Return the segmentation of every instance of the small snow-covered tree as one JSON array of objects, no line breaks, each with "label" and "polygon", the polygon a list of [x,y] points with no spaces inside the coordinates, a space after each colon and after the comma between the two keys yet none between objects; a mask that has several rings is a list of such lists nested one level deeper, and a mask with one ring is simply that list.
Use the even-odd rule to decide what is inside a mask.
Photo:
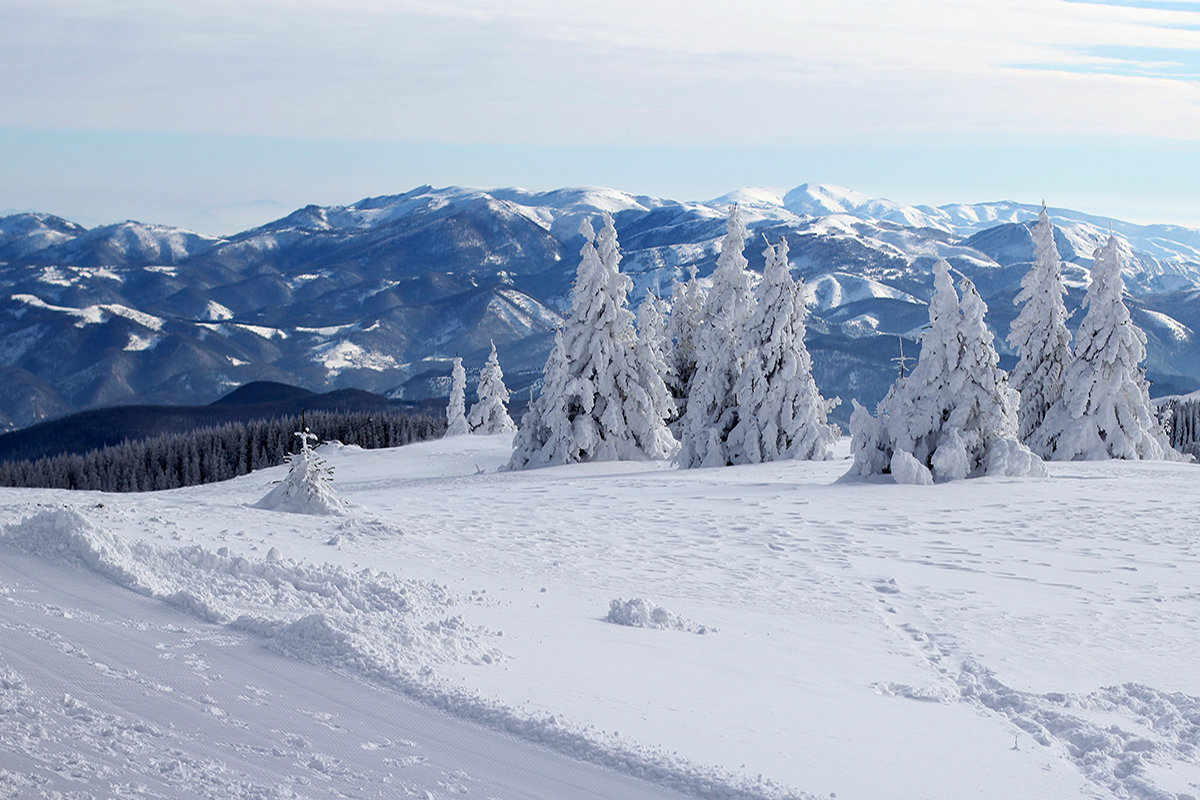
[{"label": "small snow-covered tree", "polygon": [[899,482],[926,483],[925,469],[931,479],[942,481],[964,478],[974,474],[1043,475],[1042,461],[1016,439],[1016,393],[1007,384],[1006,374],[1000,369],[992,335],[984,322],[986,306],[969,279],[963,278],[961,303],[949,273],[949,264],[941,258],[934,265],[935,290],[929,306],[930,323],[922,337],[922,348],[917,364],[908,375],[897,380],[879,405],[875,419],[857,402],[851,420],[853,466],[850,473],[862,476],[891,472]]},{"label": "small snow-covered tree", "polygon": [[633,282],[619,271],[619,245],[611,215],[604,214],[604,227],[598,237],[586,220],[581,230],[585,241],[573,290],[572,307],[545,365],[542,393],[524,416],[514,442],[514,452],[509,464],[513,469],[586,461],[670,458],[676,445],[665,424],[670,398],[662,378],[655,366],[644,361],[627,296]]},{"label": "small snow-covered tree", "polygon": [[787,239],[782,239],[777,246],[768,245],[764,252],[766,263],[756,296],[757,302],[741,341],[745,366],[734,385],[738,422],[728,435],[727,452],[731,463],[751,463],[787,459],[824,460],[832,457],[832,446],[839,434],[838,426],[827,423],[828,412],[841,401],[823,398],[812,376],[812,360],[804,342],[806,310],[803,285],[793,281],[789,270]]},{"label": "small snow-covered tree", "polygon": [[446,437],[463,435],[469,432],[468,426],[465,414],[465,394],[466,378],[461,357],[454,357],[452,366],[450,394],[446,412],[447,424]]},{"label": "small snow-covered tree", "polygon": [[706,294],[698,279],[696,269],[692,265],[688,281],[676,281],[673,286],[670,313],[667,321],[666,336],[670,345],[666,382],[675,406],[675,413],[671,421],[673,428],[678,428],[677,422],[685,415],[687,399],[696,369],[696,338],[702,327]]},{"label": "small snow-covered tree", "polygon": [[685,414],[680,424],[681,444],[677,462],[684,468],[723,466],[733,463],[727,445],[728,435],[738,423],[736,400],[732,388],[745,367],[746,354],[740,344],[746,325],[754,309],[751,278],[743,251],[748,233],[738,206],[733,204],[728,214],[727,229],[702,315],[703,321],[695,339],[695,372],[690,383]]},{"label": "small snow-covered tree", "polygon": [[254,505],[259,508],[297,513],[337,515],[347,512],[347,505],[334,492],[331,485],[333,468],[320,458],[313,445],[319,438],[306,428],[295,433],[300,443],[299,451],[286,457],[289,467],[287,476]]},{"label": "small snow-covered tree", "polygon": [[493,341],[488,359],[480,373],[477,391],[477,401],[472,407],[467,417],[468,428],[473,433],[488,435],[515,432],[516,426],[506,410],[510,395],[503,381],[503,373],[499,364],[497,352]]},{"label": "small snow-covered tree", "polygon": [[1175,457],[1152,409],[1144,371],[1139,365],[1146,357],[1144,332],[1134,324],[1124,300],[1124,283],[1121,273],[1123,260],[1116,237],[1111,235],[1105,245],[1095,251],[1090,283],[1084,301],[1085,313],[1076,336],[1075,359],[1065,372],[1062,396],[1048,412],[1037,439],[1038,447],[1055,460],[1160,459]]},{"label": "small snow-covered tree", "polygon": [[[1011,326],[1008,342],[1016,350],[1019,360],[1011,375],[1011,384],[1020,394],[1018,417],[1018,438],[1036,451],[1040,451],[1038,432],[1048,411],[1062,397],[1064,374],[1072,359],[1070,336],[1066,323],[1068,316],[1064,301],[1065,292],[1060,259],[1047,209],[1044,204],[1038,220],[1031,232],[1035,247],[1034,263],[1021,282],[1022,288],[1013,303],[1024,304]],[[1042,457],[1049,457],[1048,452],[1038,452]]]}]

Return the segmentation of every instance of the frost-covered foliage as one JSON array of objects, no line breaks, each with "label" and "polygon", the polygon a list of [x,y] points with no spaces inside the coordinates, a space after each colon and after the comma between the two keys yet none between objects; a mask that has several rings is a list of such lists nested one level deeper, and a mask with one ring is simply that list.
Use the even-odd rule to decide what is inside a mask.
[{"label": "frost-covered foliage", "polygon": [[738,422],[737,404],[733,394],[734,384],[745,368],[746,355],[740,343],[747,324],[754,310],[754,299],[751,289],[751,278],[743,251],[748,233],[738,207],[735,203],[729,210],[726,234],[712,279],[712,286],[705,301],[701,326],[695,337],[695,371],[690,384],[686,411],[680,426],[681,442],[678,464],[685,468],[729,465],[733,463],[726,440]]},{"label": "frost-covered foliage", "polygon": [[729,461],[736,464],[788,459],[825,460],[832,457],[832,446],[841,431],[827,422],[827,414],[840,400],[825,400],[817,387],[812,374],[812,359],[804,343],[806,311],[803,284],[798,285],[790,276],[787,239],[781,239],[778,245],[768,245],[764,252],[766,264],[756,295],[757,302],[741,339],[744,367],[734,386],[738,422],[728,436],[727,453]]},{"label": "frost-covered foliage", "polygon": [[633,282],[619,271],[620,253],[612,217],[605,213],[603,228],[598,237],[586,220],[581,230],[585,240],[573,290],[572,307],[544,367],[543,391],[522,419],[509,465],[513,469],[587,461],[671,458],[677,445],[664,423],[670,408],[670,398],[663,379],[653,364],[645,362],[627,299]]},{"label": "frost-covered foliage", "polygon": [[676,281],[673,286],[670,313],[667,321],[666,336],[670,344],[666,382],[676,407],[672,428],[678,427],[678,422],[685,414],[688,395],[696,368],[696,338],[704,320],[704,307],[706,294],[697,277],[696,270],[692,267],[688,281]]},{"label": "frost-covered foliage", "polygon": [[[1044,204],[1038,221],[1031,229],[1036,251],[1034,263],[1021,282],[1022,288],[1013,301],[1023,306],[1011,326],[1008,342],[1016,350],[1019,360],[1011,375],[1011,384],[1020,394],[1018,417],[1018,439],[1037,451],[1038,431],[1048,411],[1062,396],[1064,373],[1072,359],[1070,336],[1066,323],[1068,316],[1064,301],[1065,291],[1060,260],[1047,210]],[[1049,452],[1039,452],[1044,457],[1049,457]]]},{"label": "frost-covered foliage", "polygon": [[1200,458],[1200,397],[1194,395],[1160,399],[1157,415],[1162,423],[1170,445],[1179,452],[1193,458]]},{"label": "frost-covered foliage", "polygon": [[1005,475],[1045,475],[1044,465],[1030,450],[1016,440],[1016,392],[1008,386],[1006,374],[999,368],[993,338],[984,321],[986,306],[969,278],[961,280],[962,300],[955,291],[946,260],[939,259],[934,266],[935,288],[929,311],[930,324],[922,337],[920,359],[910,374],[896,381],[878,407],[875,419],[857,402],[851,418],[853,466],[849,474],[863,476],[891,472],[899,483],[927,483],[925,469],[937,481],[962,479],[976,474]]},{"label": "frost-covered foliage", "polygon": [[445,436],[449,437],[467,434],[469,430],[465,414],[465,395],[466,377],[461,358],[454,357],[451,378],[451,388],[446,412],[447,422],[447,428]]},{"label": "frost-covered foliage", "polygon": [[1147,383],[1141,363],[1146,357],[1144,332],[1133,323],[1123,297],[1122,258],[1116,238],[1111,235],[1106,244],[1095,251],[1090,283],[1083,304],[1087,310],[1076,336],[1075,359],[1065,373],[1063,395],[1048,413],[1039,433],[1036,446],[1054,460],[1163,459],[1175,456],[1151,407]]},{"label": "frost-covered foliage", "polygon": [[347,512],[347,505],[334,492],[331,485],[333,470],[317,453],[312,445],[318,438],[306,429],[295,433],[300,442],[300,450],[288,457],[289,470],[286,477],[274,487],[271,491],[254,505],[258,508],[296,513],[339,515]]},{"label": "frost-covered foliage", "polygon": [[493,341],[488,359],[480,373],[477,391],[477,402],[473,405],[467,418],[467,425],[472,433],[489,435],[515,432],[516,426],[506,410],[510,395],[505,385],[495,346]]},{"label": "frost-covered foliage", "polygon": [[644,357],[650,360],[656,370],[664,378],[664,384],[670,371],[667,354],[671,349],[667,334],[667,320],[670,309],[667,303],[654,292],[649,292],[639,307],[637,314],[637,333]]}]

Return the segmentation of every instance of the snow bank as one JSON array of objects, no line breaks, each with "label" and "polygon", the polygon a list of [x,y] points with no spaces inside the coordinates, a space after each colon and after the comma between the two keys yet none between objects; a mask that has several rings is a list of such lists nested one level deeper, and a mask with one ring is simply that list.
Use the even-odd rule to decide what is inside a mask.
[{"label": "snow bank", "polygon": [[715,632],[715,628],[702,625],[673,613],[643,598],[633,598],[627,601],[620,598],[611,600],[609,611],[605,618],[606,622],[625,626],[647,628],[680,630],[700,634]]},{"label": "snow bank", "polygon": [[[482,642],[480,631],[470,628],[449,613],[454,601],[447,589],[435,583],[406,580],[370,570],[355,572],[329,565],[311,566],[276,557],[273,551],[262,561],[229,554],[225,547],[215,552],[196,546],[174,549],[159,548],[142,541],[127,542],[101,530],[72,508],[47,509],[6,528],[0,540],[23,552],[91,570],[141,594],[164,601],[202,619],[267,637],[277,649],[305,655],[306,659],[344,666],[347,659],[358,664],[369,663],[404,672],[417,672],[439,662],[490,663],[500,658],[500,653]],[[321,657],[336,652],[338,659]]]},{"label": "snow bank", "polygon": [[[440,663],[492,664],[505,656],[482,641],[490,635],[451,613],[455,600],[446,587],[430,582],[407,580],[369,570],[354,572],[328,565],[315,567],[280,558],[273,550],[262,560],[230,555],[224,547],[215,552],[197,546],[175,549],[157,547],[142,541],[126,542],[98,528],[74,508],[46,509],[3,529],[0,541],[25,553],[90,570],[143,595],[159,599],[201,619],[264,640],[279,653],[374,682],[455,716],[550,747],[556,751],[701,798],[713,800],[802,800],[807,797],[760,775],[752,779],[733,775],[721,767],[700,766],[663,749],[632,744],[611,733],[488,700],[437,676],[433,667]],[[710,629],[665,612],[670,627],[702,633]],[[0,773],[0,789],[24,786],[11,776]],[[656,608],[642,600],[652,620]]]}]

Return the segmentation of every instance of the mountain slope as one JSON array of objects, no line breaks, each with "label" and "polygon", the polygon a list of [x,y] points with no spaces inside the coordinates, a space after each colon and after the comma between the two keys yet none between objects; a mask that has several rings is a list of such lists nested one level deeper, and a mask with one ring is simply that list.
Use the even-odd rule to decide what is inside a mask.
[{"label": "mountain slope", "polygon": [[[494,340],[511,387],[522,391],[535,382],[568,299],[582,240],[577,231],[582,218],[614,213],[623,251],[622,268],[635,279],[634,302],[653,289],[668,296],[672,283],[696,269],[703,278],[714,268],[728,203],[741,202],[752,234],[746,251],[752,269],[761,270],[763,238],[788,238],[794,274],[806,280],[813,303],[814,357],[824,376],[823,393],[874,403],[890,381],[902,336],[912,356],[930,289],[929,265],[940,255],[974,280],[991,308],[991,323],[1002,348],[1020,278],[1033,257],[1029,229],[1039,207],[1009,202],[934,207],[905,205],[828,185],[805,185],[789,190],[743,189],[709,202],[683,202],[594,187],[539,192],[425,187],[336,207],[307,206],[260,228],[217,239],[162,226],[126,223],[89,230],[46,214],[24,214],[0,219],[0,362],[42,381],[59,400],[30,405],[19,393],[0,394],[0,425],[23,425],[47,415],[119,403],[203,404],[248,381],[273,380],[321,390],[354,387],[415,400],[436,396],[454,355],[477,370]],[[1150,336],[1150,378],[1177,391],[1200,387],[1200,304],[1200,231],[1168,226],[1140,226],[1063,209],[1051,209],[1074,303],[1085,288],[1093,250],[1113,229],[1123,239],[1134,315]]]}]

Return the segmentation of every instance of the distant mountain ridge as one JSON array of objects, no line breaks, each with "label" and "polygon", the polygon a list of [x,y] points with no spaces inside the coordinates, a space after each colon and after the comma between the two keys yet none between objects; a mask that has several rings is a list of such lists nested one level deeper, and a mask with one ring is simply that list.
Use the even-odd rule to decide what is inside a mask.
[{"label": "distant mountain ridge", "polygon": [[[713,270],[729,202],[741,203],[752,234],[746,250],[752,269],[761,270],[763,237],[789,239],[793,273],[806,280],[813,314],[809,327],[818,381],[824,393],[874,403],[890,383],[901,336],[912,355],[931,287],[930,264],[941,255],[976,282],[992,310],[988,317],[1001,347],[1016,308],[1010,302],[1033,255],[1029,229],[1041,205],[1008,202],[913,207],[829,185],[807,184],[789,190],[743,189],[708,202],[682,202],[590,186],[541,192],[421,187],[397,195],[369,198],[347,206],[307,206],[270,223],[229,237],[209,237],[167,226],[129,222],[89,229],[50,214],[18,214],[0,218],[0,355],[5,386],[0,388],[0,429],[19,427],[75,410],[130,403],[203,404],[244,383],[266,380],[327,390],[352,387],[414,401],[446,394],[450,359],[461,355],[469,370],[478,370],[494,340],[510,387],[527,398],[565,310],[581,244],[579,223],[604,211],[614,213],[635,302],[652,289],[668,295],[672,282],[695,268],[704,277]],[[1114,230],[1123,242],[1134,316],[1150,338],[1148,368],[1157,393],[1200,388],[1200,231],[1167,225],[1140,225],[1052,207],[1073,308],[1079,305],[1094,249]]]}]

